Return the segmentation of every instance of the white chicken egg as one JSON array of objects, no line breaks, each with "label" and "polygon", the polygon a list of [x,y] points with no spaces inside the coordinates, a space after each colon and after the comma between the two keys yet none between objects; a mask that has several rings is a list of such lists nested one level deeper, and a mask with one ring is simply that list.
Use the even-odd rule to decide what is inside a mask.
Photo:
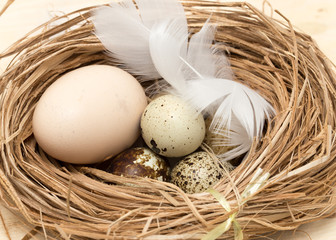
[{"label": "white chicken egg", "polygon": [[147,98],[143,89],[139,83],[133,76],[121,69],[115,67],[104,65],[91,65],[76,69],[65,74],[48,87],[41,97],[35,109],[33,117],[33,133],[40,147],[49,155],[59,160],[71,163],[82,164],[89,164],[99,162],[109,157],[114,156],[132,145],[140,135],[140,118],[147,104]]},{"label": "white chicken egg", "polygon": [[189,104],[177,96],[171,95],[163,95],[153,100],[146,108],[141,119],[141,128],[142,136],[146,143],[155,153],[168,157],[179,157],[187,155],[196,150],[201,144],[205,136],[205,123],[202,114],[195,109]]}]

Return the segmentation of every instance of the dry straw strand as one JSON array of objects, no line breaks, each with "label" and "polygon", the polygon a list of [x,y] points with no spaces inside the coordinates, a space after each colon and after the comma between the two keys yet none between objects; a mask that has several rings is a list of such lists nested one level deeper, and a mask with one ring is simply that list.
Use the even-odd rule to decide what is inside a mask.
[{"label": "dry straw strand", "polygon": [[[228,220],[233,213],[247,240],[272,231],[295,229],[302,224],[330,216],[335,210],[335,197],[336,165],[334,161],[336,155],[335,140],[335,108],[336,100],[335,67],[322,52],[310,36],[295,29],[281,13],[275,11],[284,21],[276,20],[246,3],[224,3],[212,0],[184,0],[183,4],[187,13],[189,26],[192,33],[198,31],[210,15],[217,26],[216,41],[223,43],[220,48],[227,53],[237,81],[241,82],[260,92],[276,109],[277,115],[267,125],[263,139],[255,143],[242,163],[214,187],[226,200],[232,210],[228,213],[210,193],[186,194],[173,184],[147,179],[135,179],[116,176],[88,166],[78,166],[59,162],[47,156],[36,144],[32,135],[31,119],[36,103],[43,92],[61,75],[73,69],[90,64],[108,64],[123,67],[119,62],[107,56],[103,47],[93,33],[91,13],[95,6],[57,17],[38,27],[0,54],[0,58],[12,56],[12,61],[0,77],[0,135],[1,145],[0,180],[2,202],[52,239],[200,239],[217,226]],[[269,178],[262,187],[241,204],[241,197],[260,168],[269,174]],[[233,239],[235,229],[232,227],[217,239]],[[61,24],[56,24],[61,19],[65,21]]]},{"label": "dry straw strand", "polygon": [[0,11],[0,16],[3,15],[4,12],[9,8],[11,4],[13,4],[15,0],[7,0],[7,1],[3,7]]}]

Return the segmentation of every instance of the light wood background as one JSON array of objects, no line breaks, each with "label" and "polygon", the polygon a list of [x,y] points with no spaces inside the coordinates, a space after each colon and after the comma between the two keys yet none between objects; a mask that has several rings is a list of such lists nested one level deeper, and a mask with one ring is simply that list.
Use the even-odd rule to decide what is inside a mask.
[{"label": "light wood background", "polygon": [[[247,0],[259,9],[263,9],[268,15],[272,14],[272,8],[278,10],[283,14],[299,29],[311,35],[319,45],[322,51],[336,64],[336,1],[332,0],[285,0],[279,1],[273,0],[269,0],[265,4],[264,0]],[[1,52],[29,31],[49,19],[53,16],[88,6],[110,2],[106,0],[24,0],[16,0],[0,18],[0,50]],[[262,239],[325,240],[332,240],[336,239],[336,217],[322,220],[302,226],[295,232],[289,232],[279,233],[271,237]],[[17,240],[21,239],[30,231],[32,227],[14,215],[0,204],[0,240]],[[0,72],[3,70],[10,59],[0,60]],[[6,0],[0,0],[0,10],[5,4]],[[46,237],[42,236],[36,236],[32,239],[43,239]]]}]

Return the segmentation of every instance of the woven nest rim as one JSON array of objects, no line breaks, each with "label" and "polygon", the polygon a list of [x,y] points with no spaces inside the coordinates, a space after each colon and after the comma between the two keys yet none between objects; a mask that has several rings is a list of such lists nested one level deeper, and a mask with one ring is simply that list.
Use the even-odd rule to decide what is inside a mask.
[{"label": "woven nest rim", "polygon": [[[0,58],[16,55],[1,77],[1,160],[0,175],[3,201],[7,206],[23,216],[29,222],[56,238],[93,239],[162,237],[199,239],[235,213],[235,219],[242,228],[246,238],[272,231],[294,229],[304,223],[331,215],[335,207],[333,187],[336,179],[334,159],[336,153],[334,144],[335,114],[334,108],[336,91],[334,66],[320,50],[310,36],[295,30],[286,17],[282,23],[266,15],[247,3],[221,3],[214,1],[189,1],[182,1],[187,12],[190,30],[194,32],[200,28],[211,12],[218,25],[216,40],[225,44],[236,79],[259,91],[276,109],[277,115],[268,126],[262,141],[254,145],[247,157],[240,165],[214,187],[231,207],[229,213],[211,193],[186,194],[173,184],[146,179],[131,179],[115,176],[93,168],[61,163],[47,157],[35,144],[32,134],[31,119],[34,108],[42,92],[62,74],[75,68],[89,64],[108,64],[123,67],[118,62],[107,57],[101,44],[93,34],[90,20],[91,8],[82,9],[54,19],[38,28],[29,35],[12,45]],[[261,171],[270,175],[254,195],[244,198],[244,192],[256,183],[252,178]],[[231,239],[234,235],[234,228],[230,228],[220,238]],[[128,184],[141,184],[141,187],[124,186]]]}]

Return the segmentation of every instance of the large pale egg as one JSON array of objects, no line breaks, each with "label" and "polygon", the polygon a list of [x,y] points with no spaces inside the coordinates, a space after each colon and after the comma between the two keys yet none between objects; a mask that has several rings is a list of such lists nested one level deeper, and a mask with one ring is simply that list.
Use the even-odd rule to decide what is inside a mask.
[{"label": "large pale egg", "polygon": [[191,153],[197,149],[201,144],[205,136],[205,123],[202,114],[199,112],[188,103],[176,96],[172,95],[164,95],[155,99],[149,103],[144,112],[141,119],[141,126],[142,136],[146,143],[152,150],[158,154],[169,157],[180,157]]},{"label": "large pale egg", "polygon": [[91,65],[82,67],[67,73],[54,82],[43,94],[37,104],[33,117],[33,132],[36,139],[41,148],[49,155],[59,160],[71,163],[80,164],[89,164],[99,162],[117,154],[129,147],[135,142],[139,135],[140,131],[140,118],[147,104],[147,99],[142,87],[134,77],[128,73],[118,68],[105,65]]}]

